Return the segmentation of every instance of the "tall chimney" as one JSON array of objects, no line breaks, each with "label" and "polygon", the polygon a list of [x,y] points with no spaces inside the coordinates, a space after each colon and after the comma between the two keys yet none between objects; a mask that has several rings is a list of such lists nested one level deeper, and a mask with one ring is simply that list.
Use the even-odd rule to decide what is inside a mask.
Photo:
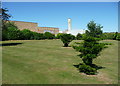
[{"label": "tall chimney", "polygon": [[68,30],[69,32],[72,28],[71,27],[71,20],[72,19],[68,18]]}]

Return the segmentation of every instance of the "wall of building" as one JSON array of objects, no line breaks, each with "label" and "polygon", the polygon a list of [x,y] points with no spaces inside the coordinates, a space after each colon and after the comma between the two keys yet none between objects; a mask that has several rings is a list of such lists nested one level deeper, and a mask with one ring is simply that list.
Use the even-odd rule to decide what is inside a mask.
[{"label": "wall of building", "polygon": [[59,28],[49,27],[38,27],[38,23],[29,22],[17,21],[12,21],[10,22],[14,22],[14,23],[18,28],[19,29],[21,30],[26,29],[30,29],[28,30],[40,33],[51,32],[49,33],[58,34],[59,32]]},{"label": "wall of building", "polygon": [[58,34],[59,32],[59,28],[49,27],[38,27],[38,32],[42,33],[49,32],[54,34]]},{"label": "wall of building", "polygon": [[17,21],[13,21],[11,22],[15,22],[14,23],[20,30],[27,29],[31,30],[32,31],[36,31],[38,26],[38,24],[36,23],[29,22]]}]

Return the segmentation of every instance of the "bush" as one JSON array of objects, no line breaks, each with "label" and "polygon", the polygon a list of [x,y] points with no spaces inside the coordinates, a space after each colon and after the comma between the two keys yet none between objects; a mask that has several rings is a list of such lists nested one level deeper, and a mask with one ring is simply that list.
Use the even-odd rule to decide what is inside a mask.
[{"label": "bush", "polygon": [[58,33],[56,37],[58,39],[60,39],[61,35],[63,35],[63,33]]},{"label": "bush", "polygon": [[78,33],[76,37],[77,40],[81,40],[82,38],[82,34]]},{"label": "bush", "polygon": [[120,41],[120,33],[118,33],[116,39],[116,40]]},{"label": "bush", "polygon": [[44,35],[45,39],[54,39],[55,37],[55,35],[49,32],[45,32]]},{"label": "bush", "polygon": [[5,24],[5,26],[6,28],[2,30],[2,40],[17,40],[21,39],[22,34],[21,31],[17,28],[18,27],[14,25],[16,24],[9,22]]},{"label": "bush", "polygon": [[25,29],[21,31],[23,35],[23,39],[26,40],[34,39],[33,36],[34,38],[33,32],[27,29]]},{"label": "bush", "polygon": [[114,33],[103,33],[102,38],[105,39],[110,39],[110,40],[114,39]]},{"label": "bush", "polygon": [[68,45],[71,41],[75,39],[75,36],[74,36],[70,34],[62,34],[61,37],[60,36],[62,43],[63,41],[64,47],[68,47]]}]

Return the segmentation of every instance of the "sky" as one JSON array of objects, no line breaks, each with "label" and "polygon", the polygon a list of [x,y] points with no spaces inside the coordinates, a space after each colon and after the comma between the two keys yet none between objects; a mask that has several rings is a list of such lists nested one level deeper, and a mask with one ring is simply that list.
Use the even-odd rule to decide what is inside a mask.
[{"label": "sky", "polygon": [[102,30],[105,32],[114,32],[118,31],[118,2],[3,2],[2,4],[3,8],[8,8],[9,12],[12,16],[13,17],[9,19],[12,20],[21,21],[32,22],[38,23],[38,26],[43,27],[56,27],[63,31],[67,29],[68,28],[67,19],[70,18],[71,18],[72,22],[72,29],[76,30],[81,29],[87,29],[87,25],[90,21],[94,20],[97,24],[101,24],[103,26]]}]

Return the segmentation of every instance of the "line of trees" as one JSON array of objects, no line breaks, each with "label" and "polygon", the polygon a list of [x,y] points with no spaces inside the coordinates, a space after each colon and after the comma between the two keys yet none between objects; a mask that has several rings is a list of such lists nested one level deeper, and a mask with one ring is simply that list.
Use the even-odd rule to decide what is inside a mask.
[{"label": "line of trees", "polygon": [[6,23],[5,27],[6,25],[6,30],[5,28],[2,32],[2,40],[35,40],[48,39],[54,39],[55,37],[55,35],[48,32],[42,33],[33,32],[27,29],[21,30],[18,29],[16,25],[15,27],[15,24],[11,22],[7,22],[9,23]]}]

